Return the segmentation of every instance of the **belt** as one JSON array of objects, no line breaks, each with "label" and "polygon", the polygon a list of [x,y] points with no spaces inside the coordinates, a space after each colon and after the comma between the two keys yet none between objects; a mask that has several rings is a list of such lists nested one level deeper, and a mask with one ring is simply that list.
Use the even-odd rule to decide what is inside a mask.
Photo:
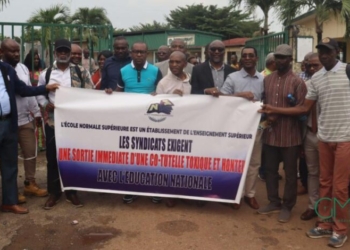
[{"label": "belt", "polygon": [[7,120],[11,118],[11,114],[6,114],[8,115],[0,116],[0,121],[2,121]]}]

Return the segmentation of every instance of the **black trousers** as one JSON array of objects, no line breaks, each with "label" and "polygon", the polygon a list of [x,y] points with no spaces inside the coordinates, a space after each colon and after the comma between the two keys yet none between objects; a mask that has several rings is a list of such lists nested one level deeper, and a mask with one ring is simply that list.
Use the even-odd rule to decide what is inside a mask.
[{"label": "black trousers", "polygon": [[[299,146],[287,147],[277,147],[264,144],[264,152],[266,180],[266,184],[268,199],[272,204],[286,208],[290,210],[293,208],[296,203],[297,193],[297,163],[298,155],[300,148]],[[283,198],[282,200],[279,196],[279,178],[278,173],[279,165],[281,158],[284,165],[285,177],[285,184]]]},{"label": "black trousers", "polygon": [[[47,189],[49,193],[53,195],[57,195],[61,193],[62,192],[60,180],[59,175],[58,163],[57,160],[55,136],[55,132],[54,128],[46,124],[45,127],[46,143],[46,147],[47,169]],[[70,190],[71,191],[66,191],[66,195],[68,193],[76,193],[76,191]]]},{"label": "black trousers", "polygon": [[308,172],[307,165],[306,163],[305,156],[301,156],[299,159],[299,171],[300,179],[302,186],[306,188],[307,190],[307,186]]}]

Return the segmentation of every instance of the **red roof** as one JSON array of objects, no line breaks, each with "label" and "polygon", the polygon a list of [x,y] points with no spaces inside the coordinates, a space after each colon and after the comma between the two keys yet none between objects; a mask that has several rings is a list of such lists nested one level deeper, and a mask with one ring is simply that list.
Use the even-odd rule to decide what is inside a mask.
[{"label": "red roof", "polygon": [[224,40],[223,42],[225,45],[226,46],[244,46],[247,40],[251,39],[249,38],[233,38],[235,39]]}]

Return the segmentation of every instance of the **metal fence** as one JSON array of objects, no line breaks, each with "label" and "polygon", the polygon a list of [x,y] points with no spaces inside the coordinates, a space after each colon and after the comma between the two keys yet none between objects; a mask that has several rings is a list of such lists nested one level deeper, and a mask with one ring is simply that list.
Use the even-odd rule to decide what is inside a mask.
[{"label": "metal fence", "polygon": [[272,34],[265,36],[263,36],[246,41],[246,46],[250,46],[256,48],[258,53],[259,60],[257,66],[257,70],[262,71],[265,67],[265,59],[267,55],[271,52],[274,52],[277,46],[281,44],[288,44],[289,42],[289,35],[287,31],[283,32],[281,32]]},{"label": "metal fence", "polygon": [[97,53],[103,50],[111,50],[113,45],[113,27],[110,25],[85,25],[63,24],[56,24],[24,23],[14,23],[0,22],[0,41],[1,41],[7,38],[15,39],[21,46],[21,60],[23,63],[24,57],[31,51],[34,55],[34,49],[38,50],[39,55],[40,54],[46,65],[51,65],[54,59],[53,52],[54,41],[59,38],[64,38],[70,40],[71,42],[90,49],[90,57],[94,58]]}]

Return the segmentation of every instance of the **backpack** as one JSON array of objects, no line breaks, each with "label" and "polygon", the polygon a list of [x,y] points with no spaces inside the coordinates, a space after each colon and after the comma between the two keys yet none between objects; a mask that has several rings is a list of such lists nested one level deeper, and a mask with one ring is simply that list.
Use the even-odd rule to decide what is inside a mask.
[{"label": "backpack", "polygon": [[[84,88],[85,87],[85,83],[82,77],[82,73],[78,65],[75,65],[75,70],[80,80],[81,84],[81,88]],[[51,66],[47,69],[45,77],[46,84],[50,83],[49,82],[52,69],[52,66]]]}]

